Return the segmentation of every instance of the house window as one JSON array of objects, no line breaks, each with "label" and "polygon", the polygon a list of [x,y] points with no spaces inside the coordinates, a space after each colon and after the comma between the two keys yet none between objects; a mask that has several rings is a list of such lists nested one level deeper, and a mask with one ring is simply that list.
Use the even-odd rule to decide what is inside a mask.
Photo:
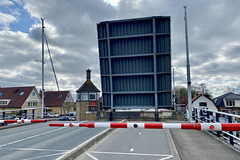
[{"label": "house window", "polygon": [[96,100],[96,94],[94,93],[90,93],[89,96],[89,100]]},{"label": "house window", "polygon": [[3,92],[0,92],[0,96],[4,95],[3,94]]},{"label": "house window", "polygon": [[88,93],[81,93],[81,100],[88,100]]},{"label": "house window", "polygon": [[0,101],[0,105],[7,105],[8,103],[8,101]]},{"label": "house window", "polygon": [[22,92],[18,95],[22,96],[24,93],[25,92]]},{"label": "house window", "polygon": [[35,92],[32,92],[32,96],[35,96]]},{"label": "house window", "polygon": [[199,102],[199,106],[203,106],[206,107],[207,106],[207,102]]},{"label": "house window", "polygon": [[28,106],[37,106],[37,102],[28,102]]},{"label": "house window", "polygon": [[226,100],[226,106],[235,106],[235,101],[233,100]]},{"label": "house window", "polygon": [[230,110],[228,109],[222,109],[221,111],[226,113],[230,113]]},{"label": "house window", "polygon": [[81,94],[79,92],[77,95],[77,99],[80,100],[81,98]]}]

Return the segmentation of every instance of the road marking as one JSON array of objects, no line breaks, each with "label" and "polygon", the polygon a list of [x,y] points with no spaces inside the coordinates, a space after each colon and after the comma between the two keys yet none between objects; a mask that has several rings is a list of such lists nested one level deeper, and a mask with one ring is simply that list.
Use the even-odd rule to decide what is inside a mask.
[{"label": "road marking", "polygon": [[86,155],[87,155],[93,159],[94,160],[98,160],[98,159],[87,152]]},{"label": "road marking", "polygon": [[180,160],[180,157],[177,150],[172,137],[170,132],[168,128],[165,132],[166,132],[167,137],[169,144],[170,149],[173,156],[175,160]]},{"label": "road marking", "polygon": [[103,152],[95,151],[91,151],[87,153],[94,153],[105,154],[109,154],[124,155],[132,155],[147,156],[165,156],[170,158],[171,156],[172,158],[172,155],[168,155],[158,154],[151,154],[137,153],[130,153],[116,152]]},{"label": "road marking", "polygon": [[130,152],[133,152],[134,150],[134,148],[132,148],[131,147]]},{"label": "road marking", "polygon": [[36,159],[49,157],[63,154],[65,153],[55,153],[57,154],[52,154],[44,156],[35,157],[33,158],[21,159],[22,160],[32,160]]},{"label": "road marking", "polygon": [[67,152],[70,150],[58,150],[44,149],[30,148],[0,148],[1,150],[5,150],[3,149],[8,150],[14,150],[29,151],[45,151],[48,152],[46,151],[51,152]]},{"label": "road marking", "polygon": [[106,129],[94,136],[82,143],[78,146],[68,152],[61,156],[56,159],[56,160],[60,160],[64,159],[64,156],[65,158],[67,154],[72,155],[74,151],[78,151],[80,149],[84,147],[89,143],[98,137],[102,135],[104,135],[102,134],[109,132],[107,131],[111,129],[109,128],[107,129]]},{"label": "road marking", "polygon": [[166,160],[170,158],[173,158],[172,154],[171,156],[160,159],[158,160]]},{"label": "road marking", "polygon": [[54,130],[53,130],[39,134],[26,138],[25,138],[15,141],[1,145],[0,148],[3,147],[7,146],[8,145],[14,144],[20,142],[34,138],[47,134],[52,133],[50,132],[54,132],[65,128],[59,128]]},{"label": "road marking", "polygon": [[139,135],[141,135],[141,132],[139,132]]}]

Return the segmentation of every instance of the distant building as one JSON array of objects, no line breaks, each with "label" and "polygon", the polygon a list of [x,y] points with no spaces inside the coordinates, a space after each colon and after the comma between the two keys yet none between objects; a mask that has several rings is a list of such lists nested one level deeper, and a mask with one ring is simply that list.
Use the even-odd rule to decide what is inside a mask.
[{"label": "distant building", "polygon": [[[42,106],[41,99],[35,86],[29,86],[25,87],[16,87],[0,88],[0,111],[9,110],[14,110],[28,108],[33,108],[40,107]],[[39,109],[34,112],[39,114],[40,117],[41,109]],[[28,111],[31,112],[33,111]]]},{"label": "distant building", "polygon": [[89,70],[86,70],[86,80],[83,84],[76,92],[77,92],[76,103],[76,120],[80,121],[81,120],[96,120],[96,115],[98,110],[99,112],[100,108],[100,90],[95,86],[91,80],[91,70],[87,69]]},{"label": "distant building", "polygon": [[[44,106],[48,108],[47,112],[52,112],[56,113],[60,115],[63,115],[64,113],[69,114],[67,113],[75,111],[75,104],[72,96],[70,92],[71,91],[45,91],[44,94],[45,95],[44,100]],[[40,92],[40,96],[42,95]]]},{"label": "distant building", "polygon": [[[170,108],[172,103],[171,88],[171,40],[170,17],[158,16],[156,17],[152,17],[131,19],[101,22],[97,25],[98,33],[98,40],[100,64],[103,102],[103,108],[113,111],[116,109],[155,109],[156,113],[157,113],[159,108]],[[158,118],[157,114],[156,115],[156,121]]]},{"label": "distant building", "polygon": [[[192,99],[192,105],[193,107],[204,108],[211,110],[218,111],[218,110],[213,100],[210,98],[202,94],[200,94],[196,96]],[[188,110],[188,105],[187,108]]]},{"label": "distant building", "polygon": [[239,94],[235,94],[235,93],[230,92],[220,96],[213,99],[218,108],[219,111],[233,114],[237,114],[240,115],[240,96]]},{"label": "distant building", "polygon": [[84,84],[76,91],[77,93],[76,101],[92,101],[99,100],[100,96],[100,90],[95,86],[91,80],[91,70],[87,69],[89,70],[86,70],[86,78],[87,78]]}]

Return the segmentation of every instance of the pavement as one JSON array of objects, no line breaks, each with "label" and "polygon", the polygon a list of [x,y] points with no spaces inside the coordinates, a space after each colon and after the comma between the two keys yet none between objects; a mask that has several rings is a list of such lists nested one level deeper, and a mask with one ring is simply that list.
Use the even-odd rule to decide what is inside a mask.
[{"label": "pavement", "polygon": [[175,145],[177,149],[179,155],[182,160],[239,160],[240,158],[240,152],[237,151],[222,142],[218,137],[211,135],[211,133],[203,131],[191,130],[187,130],[171,129],[170,132],[172,136]]}]

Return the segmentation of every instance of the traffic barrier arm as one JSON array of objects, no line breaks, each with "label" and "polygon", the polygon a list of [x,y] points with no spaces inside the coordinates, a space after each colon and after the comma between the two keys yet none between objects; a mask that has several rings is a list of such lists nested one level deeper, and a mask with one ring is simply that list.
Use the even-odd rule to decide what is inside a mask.
[{"label": "traffic barrier arm", "polygon": [[90,123],[50,123],[49,126],[54,127],[78,127],[97,128],[133,128],[152,129],[195,129],[201,131],[240,131],[240,123],[199,123],[193,124],[185,123],[187,124],[175,123],[129,123],[118,123],[100,122],[96,123],[92,122]]},{"label": "traffic barrier arm", "polygon": [[39,119],[33,120],[24,119],[20,120],[0,120],[0,123],[44,123],[47,121],[44,119]]}]

